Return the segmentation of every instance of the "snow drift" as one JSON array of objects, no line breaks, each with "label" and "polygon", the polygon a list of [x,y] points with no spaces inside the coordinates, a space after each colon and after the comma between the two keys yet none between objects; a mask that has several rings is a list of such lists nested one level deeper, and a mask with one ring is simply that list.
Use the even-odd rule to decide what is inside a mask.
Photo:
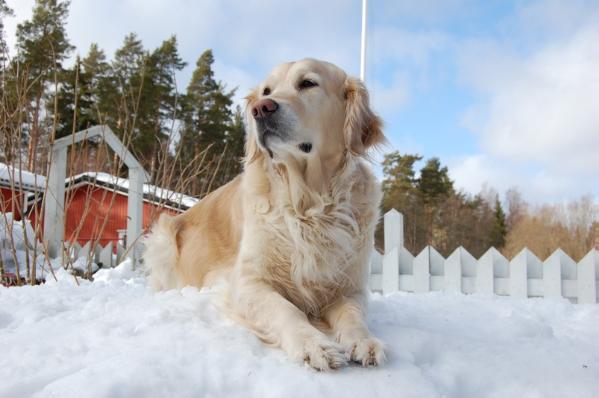
[{"label": "snow drift", "polygon": [[344,397],[594,397],[599,390],[599,305],[573,305],[566,300],[531,299],[527,300],[436,293],[417,295],[399,293],[386,297],[373,295],[368,322],[375,334],[388,344],[389,362],[381,368],[347,367],[332,373],[319,373],[289,361],[280,350],[266,347],[248,331],[223,316],[213,304],[214,292],[192,288],[156,293],[150,291],[144,277],[135,272],[126,263],[116,268],[97,271],[94,282],[82,281],[78,287],[69,274],[60,272],[58,282],[50,281],[44,285],[0,289],[0,397],[76,397],[231,396],[282,397],[331,396]]}]

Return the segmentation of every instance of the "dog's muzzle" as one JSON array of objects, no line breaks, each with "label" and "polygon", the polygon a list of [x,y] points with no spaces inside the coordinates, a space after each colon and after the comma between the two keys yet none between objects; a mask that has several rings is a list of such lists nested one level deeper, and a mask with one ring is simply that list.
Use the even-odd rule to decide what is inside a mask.
[{"label": "dog's muzzle", "polygon": [[284,142],[288,137],[282,130],[280,124],[280,105],[275,101],[267,97],[256,102],[251,108],[251,112],[256,122],[258,139],[261,146],[267,150],[271,158],[273,157],[273,153],[269,146],[269,141],[273,139],[278,139]]}]

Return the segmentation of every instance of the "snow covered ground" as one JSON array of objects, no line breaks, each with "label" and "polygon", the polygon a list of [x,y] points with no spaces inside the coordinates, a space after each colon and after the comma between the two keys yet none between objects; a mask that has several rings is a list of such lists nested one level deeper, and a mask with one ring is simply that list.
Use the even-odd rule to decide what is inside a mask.
[{"label": "snow covered ground", "polygon": [[228,396],[281,397],[590,397],[599,397],[599,305],[575,305],[568,302],[543,299],[516,300],[503,298],[444,294],[373,296],[369,319],[372,331],[389,345],[389,363],[378,369],[350,366],[333,373],[320,373],[289,361],[280,350],[263,346],[251,333],[222,316],[214,305],[214,293],[191,288],[154,294],[148,290],[144,279],[124,266],[111,270],[99,270],[93,283],[82,281],[78,287],[64,270],[61,281],[35,287],[0,288],[0,397],[154,397]]}]

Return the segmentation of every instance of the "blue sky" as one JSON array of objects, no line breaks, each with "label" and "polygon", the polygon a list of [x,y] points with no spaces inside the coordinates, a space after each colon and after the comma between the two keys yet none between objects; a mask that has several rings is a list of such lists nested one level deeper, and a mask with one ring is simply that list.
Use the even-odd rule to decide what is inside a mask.
[{"label": "blue sky", "polygon": [[[488,186],[502,192],[511,187],[518,187],[530,202],[560,202],[588,194],[599,197],[599,73],[599,2],[578,0],[498,1],[441,0],[399,1],[369,0],[366,82],[371,91],[374,105],[385,121],[391,150],[438,157],[448,166],[457,186],[473,194]],[[128,32],[136,32],[150,49],[170,35],[177,34],[182,56],[190,64],[178,77],[183,90],[198,56],[206,48],[214,49],[216,76],[231,87],[238,87],[238,101],[278,63],[310,56],[334,62],[354,75],[359,74],[360,0],[251,1],[131,0],[73,0],[68,26],[69,37],[83,56],[91,42],[97,42],[111,57]],[[6,21],[9,43],[13,43],[13,32],[17,22],[28,17],[34,0],[7,0],[17,16]]]}]

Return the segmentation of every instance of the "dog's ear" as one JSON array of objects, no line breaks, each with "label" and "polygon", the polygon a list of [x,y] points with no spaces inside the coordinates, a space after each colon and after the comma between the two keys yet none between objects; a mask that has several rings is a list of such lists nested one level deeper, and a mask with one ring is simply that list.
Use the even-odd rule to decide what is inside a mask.
[{"label": "dog's ear", "polygon": [[387,143],[387,141],[382,131],[382,120],[374,113],[370,107],[368,91],[363,83],[356,78],[348,77],[345,82],[344,93],[346,103],[345,112],[344,132],[346,147],[351,153],[358,155],[364,155],[369,148]]},{"label": "dog's ear", "polygon": [[[245,164],[249,164],[253,162],[263,155],[258,146],[256,139],[255,132],[253,133],[249,127],[251,124],[248,119],[248,123],[246,123],[246,131],[245,154],[245,159],[244,157]],[[256,90],[254,90],[245,97],[246,103],[246,117],[250,118],[251,113],[249,110],[253,103],[257,100],[258,96]]]}]

